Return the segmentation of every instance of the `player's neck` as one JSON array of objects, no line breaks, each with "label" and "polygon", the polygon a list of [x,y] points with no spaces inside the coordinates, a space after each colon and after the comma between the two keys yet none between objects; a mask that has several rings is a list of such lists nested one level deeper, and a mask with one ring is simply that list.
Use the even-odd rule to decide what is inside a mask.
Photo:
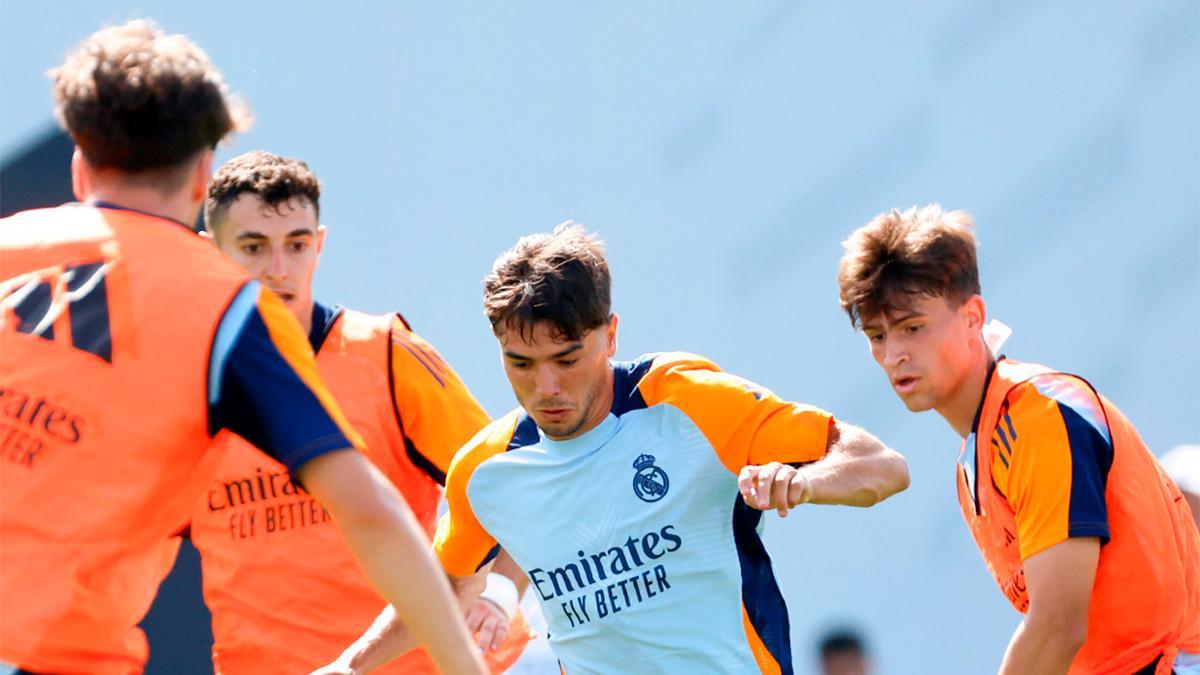
[{"label": "player's neck", "polygon": [[198,217],[200,206],[189,199],[185,189],[169,195],[151,187],[138,187],[123,185],[117,183],[96,181],[86,199],[89,203],[102,202],[176,221],[190,228],[194,226]]},{"label": "player's neck", "polygon": [[294,313],[302,328],[305,336],[311,335],[313,323],[314,302],[310,294],[310,299],[302,306],[295,307]]},{"label": "player's neck", "polygon": [[971,364],[961,382],[946,400],[944,404],[937,407],[937,411],[962,438],[966,438],[972,431],[976,415],[982,403],[994,358],[981,336],[972,349]]}]

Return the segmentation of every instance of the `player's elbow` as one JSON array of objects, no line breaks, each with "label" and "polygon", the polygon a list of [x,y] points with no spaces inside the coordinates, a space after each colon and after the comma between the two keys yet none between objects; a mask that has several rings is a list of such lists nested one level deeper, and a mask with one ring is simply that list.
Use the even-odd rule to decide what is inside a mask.
[{"label": "player's elbow", "polygon": [[1037,612],[1031,611],[1026,620],[1027,629],[1032,629],[1045,635],[1047,644],[1057,653],[1065,655],[1074,655],[1086,642],[1088,634],[1087,614],[1055,608],[1047,612]]},{"label": "player's elbow", "polygon": [[871,482],[871,489],[865,491],[863,502],[859,505],[866,507],[872,506],[908,488],[910,484],[910,477],[906,460],[898,452],[885,447],[880,452],[873,463],[875,468],[875,480]]}]

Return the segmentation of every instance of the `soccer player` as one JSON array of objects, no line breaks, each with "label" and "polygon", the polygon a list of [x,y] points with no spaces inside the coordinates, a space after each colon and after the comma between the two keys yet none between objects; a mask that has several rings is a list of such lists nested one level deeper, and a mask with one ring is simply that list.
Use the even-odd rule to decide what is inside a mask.
[{"label": "soccer player", "polygon": [[[610,276],[602,242],[570,222],[549,233],[527,236],[498,258],[485,281],[484,308],[500,345],[503,367],[521,407],[483,429],[456,456],[447,479],[448,514],[439,522],[434,548],[460,594],[471,597],[501,545],[528,575],[549,626],[550,643],[566,673],[793,672],[787,611],[759,533],[762,509],[787,510],[806,503],[870,506],[908,486],[906,461],[864,431],[811,406],[782,400],[764,387],[725,372],[705,358],[685,353],[651,354],[629,362],[616,362],[618,317],[610,309]],[[326,673],[362,672],[384,661],[405,643],[401,624],[386,615]]]},{"label": "soccer player", "polygon": [[963,439],[957,476],[960,508],[993,576],[1013,606],[1026,615],[1010,641],[999,672],[1007,674],[1076,673],[1146,673],[1200,673],[1200,538],[1178,488],[1167,478],[1123,413],[1081,377],[999,356],[1000,332],[989,325],[980,289],[972,221],[967,213],[930,206],[881,214],[846,239],[839,274],[841,304],[853,324],[866,334],[873,358],[882,367],[894,391],[911,411],[936,410]]},{"label": "soccer player", "polygon": [[[367,458],[398,488],[428,536],[432,536],[442,484],[454,452],[490,420],[451,367],[396,314],[376,316],[314,301],[312,286],[327,232],[320,222],[320,183],[305,163],[256,150],[234,158],[218,169],[209,186],[205,210],[207,233],[222,251],[278,295],[307,332],[320,372],[352,426],[365,437]],[[214,666],[223,674],[306,673],[334,658],[369,625],[388,603],[371,585],[341,540],[320,503],[289,480],[287,467],[260,452],[239,436],[224,432],[216,439],[224,458],[193,518],[190,535],[202,555],[205,600],[213,614]],[[512,581],[492,573],[490,588],[471,611],[486,647],[508,634],[508,643],[485,654],[494,672],[501,672],[515,661],[532,635],[515,607],[519,588],[529,583],[514,565]],[[437,673],[432,662],[422,649],[390,664],[387,673]]]},{"label": "soccer player", "polygon": [[427,552],[419,527],[392,487],[357,449],[363,446],[322,382],[301,328],[281,301],[190,229],[204,201],[215,144],[246,119],[203,52],[182,35],[165,35],[147,22],[135,21],[90,35],[53,73],[57,113],[77,145],[71,171],[78,204],[24,212],[0,223],[0,563],[0,672],[129,674],[143,670],[148,648],[138,625],[175,558],[180,532],[209,484],[218,455],[209,451],[212,436],[223,429],[242,435],[273,456],[325,506],[374,583],[411,623],[440,665],[448,672],[477,673],[484,669],[445,578]]}]

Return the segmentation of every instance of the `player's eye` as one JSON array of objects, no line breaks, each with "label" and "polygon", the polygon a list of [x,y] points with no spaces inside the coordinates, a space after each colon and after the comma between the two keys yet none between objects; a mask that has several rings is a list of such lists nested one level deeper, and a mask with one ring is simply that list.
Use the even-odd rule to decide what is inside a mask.
[{"label": "player's eye", "polygon": [[241,247],[242,253],[249,255],[253,255],[257,254],[260,250],[261,246],[258,244],[246,244]]},{"label": "player's eye", "polygon": [[293,242],[289,242],[289,246],[292,252],[296,253],[300,253],[304,251],[308,248],[308,243],[304,241],[297,241]]},{"label": "player's eye", "polygon": [[562,359],[557,362],[564,367],[569,367],[577,363],[579,359]]},{"label": "player's eye", "polygon": [[867,335],[868,339],[871,343],[879,344],[883,342],[884,337],[884,333],[873,333]]},{"label": "player's eye", "polygon": [[906,331],[911,334],[919,332],[924,326],[921,324],[913,324],[906,327]]},{"label": "player's eye", "polygon": [[526,370],[530,367],[530,363],[526,361],[510,361],[511,367],[520,370]]}]

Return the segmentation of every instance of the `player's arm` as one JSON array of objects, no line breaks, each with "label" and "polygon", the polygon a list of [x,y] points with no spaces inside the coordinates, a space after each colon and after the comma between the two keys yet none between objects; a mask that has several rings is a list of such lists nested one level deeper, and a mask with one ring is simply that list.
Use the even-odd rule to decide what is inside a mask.
[{"label": "player's arm", "polygon": [[319,376],[312,351],[296,319],[274,294],[251,282],[238,292],[222,319],[214,338],[208,390],[210,433],[228,427],[285,464],[328,509],[369,577],[403,617],[422,621],[414,631],[416,638],[426,643],[433,658],[446,673],[484,673],[481,657],[471,644],[458,607],[445,580],[428,553],[421,532],[397,492],[357,450],[363,442],[347,422]]},{"label": "player's arm", "polygon": [[1067,672],[1074,657],[1086,639],[1089,606],[1097,569],[1100,547],[1098,537],[1069,538],[1024,560],[1025,577],[1030,601],[1028,613],[1013,635],[1000,668],[1001,675],[1061,675]]},{"label": "player's arm", "polygon": [[795,466],[776,461],[763,465],[747,465],[739,473],[739,490],[748,505],[763,510],[775,508],[781,516],[786,516],[789,509],[805,503],[846,505],[869,507],[908,487],[909,477],[906,461],[901,455],[861,428],[835,420],[829,430],[827,451],[822,458],[812,463]]},{"label": "player's arm", "polygon": [[1065,673],[1086,638],[1090,600],[1095,580],[1101,546],[1109,537],[1105,488],[1112,457],[1111,439],[1100,403],[1091,391],[1070,378],[1051,376],[1037,379],[1011,392],[993,439],[993,480],[1013,508],[1029,601],[1029,612],[1012,637],[1000,673]]},{"label": "player's arm", "polygon": [[479,597],[472,605],[466,616],[467,627],[475,634],[476,642],[482,649],[491,650],[498,649],[508,635],[511,620],[517,610],[521,598],[529,585],[529,579],[502,548],[494,561],[491,573],[487,575],[485,585]]},{"label": "player's arm", "polygon": [[[498,545],[476,518],[466,492],[467,484],[475,468],[484,460],[504,448],[515,424],[515,417],[509,417],[507,427],[502,424],[498,430],[492,425],[482,430],[457,453],[447,472],[445,495],[449,510],[439,521],[433,544],[434,550],[449,579],[460,610],[463,614],[479,598],[499,549]],[[389,605],[363,635],[345,650],[338,660],[326,668],[316,671],[322,675],[335,675],[366,672],[399,656],[417,645],[413,627]],[[490,443],[492,433],[505,440]]]},{"label": "player's arm", "polygon": [[723,464],[739,477],[739,489],[748,505],[762,510],[776,508],[783,516],[790,507],[806,502],[870,506],[906,488],[909,483],[907,465],[902,456],[859,427],[835,420],[828,412],[804,404],[786,401],[759,385],[722,371],[706,359],[686,354],[659,355],[638,387],[647,401],[667,403],[678,407],[699,427],[718,454]]},{"label": "player's arm", "polygon": [[425,537],[412,514],[404,505],[394,487],[357,451],[325,454],[308,462],[297,472],[307,489],[323,503],[339,526],[345,539],[377,589],[393,603],[388,607],[395,623],[407,618],[411,636],[399,654],[422,643],[444,672],[475,672],[482,667],[474,650],[464,644],[469,638],[451,588],[429,552]]},{"label": "player's arm", "polygon": [[[314,671],[312,675],[362,675],[391,661],[419,645],[419,639],[393,606],[389,605],[381,613],[363,635],[346,649],[333,663]],[[464,577],[449,576],[449,583],[463,611],[475,602],[486,583],[486,578],[491,566],[487,564],[475,574]],[[420,619],[413,626],[420,624]]]},{"label": "player's arm", "polygon": [[[427,473],[431,479],[443,484],[456,452],[491,420],[458,375],[432,345],[410,329],[402,319],[396,317],[392,325],[390,346],[394,405],[405,435],[407,458]],[[529,582],[527,578],[505,552],[501,551],[480,598],[473,603],[466,617],[468,629],[476,636],[477,645],[485,649],[497,649],[508,634],[510,621]]]}]

